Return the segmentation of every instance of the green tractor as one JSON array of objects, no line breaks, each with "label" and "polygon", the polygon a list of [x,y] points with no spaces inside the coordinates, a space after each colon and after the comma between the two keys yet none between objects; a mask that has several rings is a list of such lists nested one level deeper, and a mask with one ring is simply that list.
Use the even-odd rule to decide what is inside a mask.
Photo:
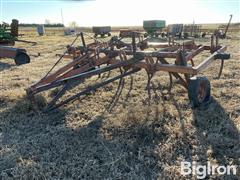
[{"label": "green tractor", "polygon": [[154,37],[158,37],[160,34],[163,38],[164,37],[164,33],[162,31],[164,27],[165,29],[166,25],[166,21],[164,20],[146,20],[148,21],[143,21],[143,27],[146,32],[144,35],[145,37],[149,36]]},{"label": "green tractor", "polygon": [[25,64],[30,63],[30,58],[27,54],[27,51],[24,49],[9,47],[7,46],[13,46],[15,45],[15,41],[18,41],[28,43],[36,44],[36,42],[27,41],[23,40],[19,40],[17,39],[18,35],[18,20],[14,19],[13,18],[11,25],[9,26],[8,24],[3,22],[4,23],[0,24],[0,58],[11,58],[15,60],[16,65],[21,65]]},{"label": "green tractor", "polygon": [[4,22],[0,25],[0,45],[9,45],[13,46],[17,40],[18,32],[18,20],[14,19],[13,18],[11,25],[9,26],[10,25]]},{"label": "green tractor", "polygon": [[18,37],[18,20],[14,19],[13,18],[11,25],[8,24],[4,22],[1,24],[0,25],[0,45],[14,46],[15,45],[15,41],[27,43],[32,43],[30,44],[34,45],[37,43],[35,42],[23,40],[20,40],[16,37]]}]

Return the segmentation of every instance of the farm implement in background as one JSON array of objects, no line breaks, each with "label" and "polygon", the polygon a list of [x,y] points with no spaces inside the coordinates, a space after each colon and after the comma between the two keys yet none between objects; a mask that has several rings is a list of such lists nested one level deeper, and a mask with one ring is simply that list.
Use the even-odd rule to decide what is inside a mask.
[{"label": "farm implement in background", "polygon": [[33,45],[37,44],[35,43],[37,42],[22,40],[20,40],[17,38],[19,34],[18,33],[18,20],[14,19],[13,19],[11,24],[9,27],[9,24],[3,22],[0,26],[0,45],[10,46],[14,46],[16,41],[21,42],[34,44]]},{"label": "farm implement in background", "polygon": [[[187,90],[190,101],[195,108],[209,102],[210,98],[210,81],[205,77],[197,77],[196,75],[201,72],[217,59],[221,59],[221,64],[220,71],[218,75],[220,77],[225,60],[230,58],[230,54],[225,54],[226,46],[220,46],[218,43],[218,37],[213,35],[211,38],[211,46],[196,45],[193,40],[187,40],[180,43],[174,42],[174,40],[163,43],[154,43],[154,44],[138,39],[138,33],[132,32],[131,42],[125,41],[124,38],[114,37],[108,42],[102,42],[94,38],[92,43],[86,44],[85,39],[85,34],[81,33],[78,35],[72,44],[68,46],[68,50],[64,53],[50,70],[40,81],[30,87],[26,91],[28,96],[34,103],[34,96],[39,93],[53,89],[57,89],[57,91],[45,109],[47,111],[52,110],[75,100],[81,96],[87,95],[97,89],[117,80],[121,83],[124,77],[128,76],[144,69],[146,73],[148,91],[150,91],[150,81],[157,71],[164,71],[169,73],[170,84],[169,89],[170,91],[173,84],[173,77],[175,77],[182,86]],[[89,85],[81,91],[71,96],[64,97],[67,91],[79,85],[83,82],[87,83],[88,78],[95,76],[99,76],[105,73],[116,69],[119,70],[119,74],[108,78],[94,84]],[[196,65],[193,59],[204,51],[209,51],[209,56],[197,65]],[[72,58],[72,61],[66,65],[53,72],[53,70],[56,66],[64,58]],[[74,47],[73,45],[79,37],[82,42],[82,46]],[[170,64],[171,60],[175,60],[175,62]],[[155,50],[149,50],[149,47],[153,48]]]},{"label": "farm implement in background", "polygon": [[186,38],[191,37],[198,38],[202,36],[203,38],[205,35],[203,37],[201,34],[201,25],[199,25],[192,23],[194,24],[187,24],[183,26],[183,37]]},{"label": "farm implement in background", "polygon": [[15,48],[11,47],[4,46],[0,46],[0,58],[10,58],[14,59],[16,65],[21,65],[25,64],[30,63],[30,58],[27,54],[26,50],[24,49]]},{"label": "farm implement in background", "polygon": [[178,37],[179,39],[182,38],[183,28],[184,27],[183,24],[170,24],[169,26],[168,24],[167,31],[167,35],[170,36],[174,37]]},{"label": "farm implement in background", "polygon": [[230,25],[232,19],[232,15],[230,15],[230,18],[228,24],[227,23],[224,33],[223,30],[220,29],[215,31],[215,35],[222,39],[225,39]]},{"label": "farm implement in background", "polygon": [[96,36],[100,35],[102,39],[105,35],[110,36],[111,36],[111,26],[93,26],[92,29],[93,34],[94,32],[94,37],[98,37]]},{"label": "farm implement in background", "polygon": [[164,31],[163,33],[163,28],[167,27],[166,26],[166,21],[164,20],[145,20],[147,21],[143,21],[143,29],[146,31],[145,36],[145,37],[149,36],[154,37],[159,37],[161,35],[163,38],[165,35]]},{"label": "farm implement in background", "polygon": [[15,60],[16,65],[20,65],[30,63],[30,58],[28,55],[26,50],[24,49],[19,48],[7,47],[8,46],[14,46],[16,41],[21,42],[28,43],[32,43],[30,44],[34,45],[37,43],[35,42],[23,40],[19,40],[17,37],[19,36],[18,30],[19,28],[18,24],[18,20],[14,19],[13,19],[11,24],[10,26],[6,23],[2,22],[4,23],[0,24],[0,58],[11,58]]},{"label": "farm implement in background", "polygon": [[[145,37],[149,37],[148,36],[157,38],[157,37],[161,36],[162,38],[171,36],[172,37],[178,37],[179,39],[184,38],[186,39],[190,37],[197,38],[202,37],[200,36],[205,37],[206,34],[201,32],[201,25],[194,24],[170,24],[166,27],[166,22],[163,20],[153,20],[149,21],[143,21],[143,27],[146,32],[145,35]],[[162,31],[166,28],[166,31],[167,32]]]}]

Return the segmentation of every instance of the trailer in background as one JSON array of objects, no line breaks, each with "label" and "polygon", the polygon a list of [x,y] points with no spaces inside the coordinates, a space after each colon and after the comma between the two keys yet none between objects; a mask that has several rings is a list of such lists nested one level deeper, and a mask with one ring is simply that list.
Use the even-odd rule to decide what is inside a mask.
[{"label": "trailer in background", "polygon": [[146,32],[145,34],[146,38],[148,36],[154,37],[158,37],[159,35],[164,36],[164,33],[162,32],[166,25],[166,21],[164,20],[147,20],[143,21],[143,27]]},{"label": "trailer in background", "polygon": [[110,34],[111,30],[111,26],[93,26],[92,29],[93,34],[94,32],[94,37],[97,37],[99,35],[103,38],[105,35],[110,36],[111,36],[111,32]]},{"label": "trailer in background", "polygon": [[183,28],[183,24],[172,24],[168,25],[167,31],[168,37],[169,35],[173,37],[177,37],[181,38],[182,36]]},{"label": "trailer in background", "polygon": [[196,38],[201,37],[201,25],[193,24],[186,24],[185,26],[184,24],[183,30],[183,34],[184,38],[192,37]]}]

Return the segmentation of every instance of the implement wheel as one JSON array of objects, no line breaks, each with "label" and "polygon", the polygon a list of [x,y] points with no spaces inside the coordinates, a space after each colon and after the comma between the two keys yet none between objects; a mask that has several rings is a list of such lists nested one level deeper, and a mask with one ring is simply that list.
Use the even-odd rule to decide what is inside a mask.
[{"label": "implement wheel", "polygon": [[22,52],[20,53],[18,53],[14,59],[16,64],[17,65],[21,65],[25,64],[30,63],[30,58],[26,53]]},{"label": "implement wheel", "polygon": [[188,91],[188,93],[189,99],[191,103],[194,108],[197,107],[208,104],[211,98],[211,88],[209,80],[205,77],[192,77],[189,82]]}]

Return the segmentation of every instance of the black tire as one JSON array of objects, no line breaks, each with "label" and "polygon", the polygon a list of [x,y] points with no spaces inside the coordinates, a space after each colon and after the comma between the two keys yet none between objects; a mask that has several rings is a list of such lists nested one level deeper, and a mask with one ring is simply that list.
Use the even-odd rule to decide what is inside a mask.
[{"label": "black tire", "polygon": [[108,36],[111,36],[111,33],[108,33]]},{"label": "black tire", "polygon": [[193,77],[191,78],[190,79],[188,89],[188,96],[191,103],[194,108],[201,106],[207,105],[210,102],[211,98],[211,86],[209,80],[205,77]]},{"label": "black tire", "polygon": [[25,64],[30,63],[30,58],[26,53],[22,52],[20,53],[18,53],[14,59],[16,64],[17,65],[21,65]]}]

